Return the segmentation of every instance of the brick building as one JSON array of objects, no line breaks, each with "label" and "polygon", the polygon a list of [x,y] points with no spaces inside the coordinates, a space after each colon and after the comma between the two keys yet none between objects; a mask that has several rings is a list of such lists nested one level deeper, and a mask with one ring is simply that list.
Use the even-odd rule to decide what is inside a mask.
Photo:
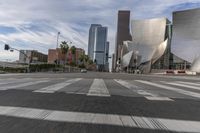
[{"label": "brick building", "polygon": [[72,62],[76,64],[77,65],[81,64],[80,63],[79,59],[81,55],[84,55],[85,53],[85,51],[84,50],[80,48],[76,48],[76,52],[74,56],[71,51],[70,49],[67,54],[68,55],[63,54],[60,48],[56,48],[58,49],[49,49],[48,54],[48,63],[52,63],[50,64],[56,63],[56,61],[57,59],[59,64],[64,64],[65,62],[68,63],[72,63]]}]

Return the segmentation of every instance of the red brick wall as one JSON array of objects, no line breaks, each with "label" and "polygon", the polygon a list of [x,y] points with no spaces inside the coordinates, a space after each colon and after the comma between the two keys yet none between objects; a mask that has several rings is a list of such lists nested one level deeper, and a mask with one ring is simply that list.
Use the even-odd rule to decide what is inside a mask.
[{"label": "red brick wall", "polygon": [[61,61],[64,61],[65,59],[65,54],[62,53],[61,49],[49,49],[48,52],[48,63],[56,63],[54,61],[57,59]]}]

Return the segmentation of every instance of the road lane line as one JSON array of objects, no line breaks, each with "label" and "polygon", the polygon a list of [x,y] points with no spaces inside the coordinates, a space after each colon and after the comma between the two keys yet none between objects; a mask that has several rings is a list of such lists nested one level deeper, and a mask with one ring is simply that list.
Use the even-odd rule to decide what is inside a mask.
[{"label": "road lane line", "polygon": [[123,80],[119,80],[115,79],[113,80],[125,87],[140,95],[144,96],[147,100],[160,101],[175,101],[171,99],[170,98],[161,96],[157,94],[155,94],[148,92],[137,86],[129,83]]},{"label": "road lane line", "polygon": [[135,80],[135,81],[149,85],[161,88],[173,91],[186,95],[191,96],[196,98],[200,98],[200,94],[198,93],[193,92],[184,90],[177,88],[169,86],[159,84],[147,81],[139,80]]},{"label": "road lane line", "polygon": [[95,96],[106,97],[110,97],[109,91],[108,90],[105,84],[103,79],[94,79],[94,80],[90,88],[88,94],[87,92],[87,96]]},{"label": "road lane line", "polygon": [[81,80],[83,79],[81,78],[76,78],[74,79],[68,80],[64,82],[55,84],[50,86],[45,87],[34,91],[32,92],[43,93],[53,93],[63,88],[72,84]]},{"label": "road lane line", "polygon": [[166,131],[178,132],[191,133],[199,133],[200,129],[200,121],[184,120],[171,119],[163,118],[157,118],[138,116],[124,115],[96,113],[78,112],[66,111],[52,110],[33,108],[22,107],[6,106],[0,106],[0,115],[3,116],[22,118],[29,119],[33,119],[40,120],[57,122],[80,123],[84,124],[105,125],[117,126],[135,128]]},{"label": "road lane line", "polygon": [[42,83],[48,82],[50,80],[44,80],[40,81],[35,81],[24,83],[19,84],[17,85],[13,85],[9,86],[8,84],[8,86],[4,86],[0,87],[0,90],[4,90],[13,89],[17,88],[24,87],[37,84]]}]

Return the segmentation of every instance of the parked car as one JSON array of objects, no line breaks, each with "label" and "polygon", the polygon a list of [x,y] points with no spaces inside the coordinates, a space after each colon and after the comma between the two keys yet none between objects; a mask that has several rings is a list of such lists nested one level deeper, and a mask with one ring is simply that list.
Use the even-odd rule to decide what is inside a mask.
[{"label": "parked car", "polygon": [[81,69],[81,73],[87,73],[87,70],[85,69]]}]

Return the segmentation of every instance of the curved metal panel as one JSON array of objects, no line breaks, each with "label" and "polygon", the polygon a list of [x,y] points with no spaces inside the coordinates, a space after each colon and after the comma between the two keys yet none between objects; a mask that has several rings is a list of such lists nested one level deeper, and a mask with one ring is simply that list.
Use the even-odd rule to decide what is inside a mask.
[{"label": "curved metal panel", "polygon": [[154,63],[165,53],[167,46],[168,42],[168,38],[167,40],[160,44],[157,49],[156,49],[152,58],[152,63]]},{"label": "curved metal panel", "polygon": [[191,67],[191,71],[192,71],[200,73],[200,56],[196,58],[195,58],[193,62]]},{"label": "curved metal panel", "polygon": [[131,59],[133,56],[133,51],[130,52],[123,56],[122,63],[122,67],[126,67],[129,66]]},{"label": "curved metal panel", "polygon": [[200,8],[198,9],[174,12],[173,15],[173,29],[172,48],[172,53],[181,58],[191,63],[192,63],[195,57],[199,55],[200,47]]},{"label": "curved metal panel", "polygon": [[157,19],[139,20],[132,20],[131,26],[133,37],[133,41],[134,45],[133,46],[135,51],[139,51],[139,55],[142,56],[141,64],[142,63],[152,60],[152,58],[155,53],[155,52],[162,42],[163,43],[165,40],[166,29],[167,19],[165,18],[155,18]]},{"label": "curved metal panel", "polygon": [[167,20],[166,18],[154,18],[156,19],[139,20],[132,20],[131,27],[133,36],[132,40],[133,40],[140,45],[146,45],[154,47],[156,47],[164,41],[165,39],[166,28]]}]

